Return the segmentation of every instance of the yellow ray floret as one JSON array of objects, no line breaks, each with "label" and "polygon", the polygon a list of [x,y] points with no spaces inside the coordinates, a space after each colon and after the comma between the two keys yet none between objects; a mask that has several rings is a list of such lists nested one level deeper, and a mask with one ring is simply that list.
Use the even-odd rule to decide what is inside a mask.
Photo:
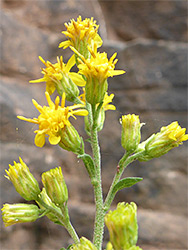
[{"label": "yellow ray floret", "polygon": [[84,106],[80,104],[76,105],[70,106],[65,107],[65,94],[63,94],[60,106],[60,100],[59,96],[56,97],[55,102],[55,103],[52,101],[48,92],[45,92],[46,98],[49,106],[41,106],[34,100],[32,100],[34,105],[41,114],[37,118],[29,119],[31,118],[26,118],[22,116],[18,116],[19,119],[33,123],[37,124],[39,125],[39,129],[35,131],[36,135],[35,138],[35,142],[36,146],[41,147],[43,147],[45,143],[45,137],[48,136],[49,138],[49,142],[53,145],[55,145],[59,143],[62,138],[61,137],[61,130],[63,130],[66,126],[70,126],[69,117],[73,117],[76,118],[75,115],[86,116],[88,113],[88,111],[84,109],[77,109],[84,107]]},{"label": "yellow ray floret", "polygon": [[[103,102],[101,109],[105,110],[103,111],[112,110],[116,110],[116,109],[115,105],[109,103],[113,102],[112,101],[114,97],[114,94],[108,95],[108,94],[106,91]],[[80,100],[86,105],[85,90],[85,88],[83,88],[83,92],[79,97]]]},{"label": "yellow ray floret", "polygon": [[105,82],[103,81],[109,77],[112,77],[116,75],[120,75],[125,73],[125,71],[123,70],[115,70],[115,64],[117,63],[118,59],[115,59],[117,53],[114,53],[110,59],[108,61],[107,54],[108,53],[102,52],[104,53],[97,52],[96,49],[93,51],[89,48],[88,48],[91,54],[91,58],[87,59],[86,59],[76,50],[72,47],[70,48],[81,58],[80,63],[78,66],[79,70],[79,73],[82,74],[88,78],[88,79],[92,78],[96,78],[100,81],[98,82]]},{"label": "yellow ray floret", "polygon": [[42,69],[41,73],[44,75],[42,78],[35,80],[31,80],[30,83],[35,83],[46,82],[46,91],[51,95],[55,90],[58,85],[64,77],[70,77],[75,84],[79,86],[83,86],[85,85],[85,81],[83,80],[82,76],[74,72],[70,72],[71,68],[75,65],[75,56],[73,55],[69,60],[66,65],[64,62],[63,64],[63,57],[57,57],[57,63],[52,64],[51,62],[47,61],[46,61],[41,57],[39,56],[40,61],[47,67]]},{"label": "yellow ray floret", "polygon": [[98,26],[92,16],[92,18],[87,18],[83,20],[81,16],[79,16],[76,21],[73,18],[68,24],[66,23],[64,24],[67,30],[62,32],[68,39],[67,41],[64,41],[60,43],[59,47],[64,49],[70,46],[77,48],[79,45],[81,41],[90,46],[94,44],[96,44],[97,47],[100,47],[102,44],[102,40],[98,33],[99,24]]},{"label": "yellow ray floret", "polygon": [[188,134],[185,134],[186,129],[185,128],[181,128],[181,127],[176,120],[175,122],[173,122],[169,125],[166,127],[162,127],[160,132],[157,134],[160,138],[165,140],[169,139],[174,141],[175,142],[179,144],[180,144],[184,143],[182,142],[188,140]]}]

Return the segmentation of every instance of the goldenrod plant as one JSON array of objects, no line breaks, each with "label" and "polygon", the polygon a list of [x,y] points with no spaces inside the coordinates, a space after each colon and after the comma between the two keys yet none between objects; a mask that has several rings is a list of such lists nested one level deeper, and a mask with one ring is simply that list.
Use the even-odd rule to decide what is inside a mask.
[{"label": "goldenrod plant", "polygon": [[[105,119],[105,111],[110,110],[116,110],[113,100],[114,94],[108,95],[108,78],[126,73],[125,71],[115,69],[117,52],[109,59],[105,52],[99,52],[98,48],[102,46],[102,40],[98,32],[99,26],[93,18],[83,19],[79,16],[76,20],[72,19],[69,23],[65,23],[66,31],[61,32],[68,38],[58,46],[63,49],[70,48],[73,54],[67,63],[63,62],[63,57],[57,57],[57,63],[52,63],[39,57],[46,68],[42,68],[43,77],[39,79],[30,81],[34,83],[46,82],[46,92],[47,106],[42,106],[33,99],[33,104],[39,112],[39,117],[29,118],[18,115],[18,119],[38,125],[34,142],[36,146],[40,148],[44,146],[47,138],[51,145],[57,145],[63,149],[74,153],[78,158],[82,160],[87,171],[94,191],[96,210],[93,235],[93,239],[86,239],[83,235],[78,235],[70,220],[68,206],[68,191],[61,167],[53,166],[54,168],[42,174],[42,182],[44,187],[40,190],[38,182],[30,172],[28,167],[20,157],[20,162],[9,165],[9,170],[6,170],[7,178],[12,182],[17,192],[27,201],[35,201],[37,205],[25,204],[3,204],[2,215],[5,226],[9,226],[14,224],[34,221],[43,216],[47,216],[51,221],[64,227],[72,237],[72,244],[67,248],[73,250],[102,250],[102,245],[107,250],[141,250],[140,246],[136,246],[138,237],[137,206],[133,201],[129,204],[124,202],[118,204],[114,211],[109,211],[113,200],[118,191],[132,186],[141,181],[141,177],[133,177],[121,178],[124,171],[129,164],[136,160],[147,161],[165,154],[170,150],[188,140],[188,134],[185,134],[185,129],[180,127],[177,121],[173,122],[169,125],[161,128],[160,132],[152,135],[141,143],[141,127],[145,124],[140,122],[139,116],[134,114],[123,115],[120,120],[122,126],[121,137],[121,144],[125,151],[119,161],[118,166],[107,196],[103,197],[101,174],[101,156],[98,138],[98,132],[102,130]],[[86,133],[88,137],[87,141],[91,144],[92,155],[86,153],[83,139],[71,122],[72,118],[76,119],[76,115],[84,117]],[[109,232],[109,242],[104,246],[103,239],[104,226],[105,222]],[[57,96],[52,102],[50,95],[56,90]],[[77,72],[70,71],[75,64],[78,68]],[[71,106],[66,106],[66,101],[72,102]]]}]

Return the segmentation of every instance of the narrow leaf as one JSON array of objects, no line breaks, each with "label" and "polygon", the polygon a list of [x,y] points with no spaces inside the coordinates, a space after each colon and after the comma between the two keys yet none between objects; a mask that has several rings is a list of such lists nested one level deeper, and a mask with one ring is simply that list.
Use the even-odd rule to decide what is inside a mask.
[{"label": "narrow leaf", "polygon": [[127,188],[130,187],[143,180],[143,178],[137,177],[128,177],[126,178],[125,178],[121,180],[114,186],[113,191],[114,194],[123,189],[123,188]]}]

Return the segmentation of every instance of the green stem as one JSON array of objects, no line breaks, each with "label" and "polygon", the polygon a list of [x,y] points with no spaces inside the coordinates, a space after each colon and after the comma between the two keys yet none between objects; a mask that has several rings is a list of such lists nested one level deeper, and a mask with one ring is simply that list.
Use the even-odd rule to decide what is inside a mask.
[{"label": "green stem", "polygon": [[102,246],[103,235],[104,227],[104,217],[103,204],[103,200],[101,174],[101,162],[100,149],[98,140],[98,136],[96,123],[93,118],[95,117],[95,105],[91,106],[92,105],[88,105],[89,117],[88,117],[90,125],[91,139],[91,144],[93,155],[93,159],[96,172],[95,174],[96,176],[95,181],[91,184],[93,184],[95,198],[96,210],[95,218],[94,229],[93,241],[98,250],[100,250]]},{"label": "green stem", "polygon": [[98,141],[97,129],[96,128],[91,131],[91,143],[93,154],[94,162],[96,169],[96,180],[93,185],[94,189],[95,200],[96,208],[95,221],[94,228],[94,232],[93,241],[95,246],[100,250],[102,246],[103,235],[104,227],[104,220],[103,201],[102,189],[101,178],[101,165],[100,154],[100,150],[99,146]]},{"label": "green stem", "polygon": [[[51,212],[57,217],[60,222],[66,229],[69,233],[72,238],[77,245],[80,241],[78,236],[69,219],[69,216],[65,216],[58,211],[54,208],[45,203],[40,197],[38,197],[37,202],[41,204],[44,207],[50,212]],[[66,214],[68,212],[67,208],[66,210]]]},{"label": "green stem", "polygon": [[126,153],[121,159],[119,162],[119,163],[116,174],[115,175],[112,183],[106,198],[104,204],[104,212],[108,211],[110,207],[114,197],[113,193],[113,189],[116,184],[117,184],[121,177],[125,169],[131,162],[135,161],[140,153],[139,153],[129,156],[129,153]]}]

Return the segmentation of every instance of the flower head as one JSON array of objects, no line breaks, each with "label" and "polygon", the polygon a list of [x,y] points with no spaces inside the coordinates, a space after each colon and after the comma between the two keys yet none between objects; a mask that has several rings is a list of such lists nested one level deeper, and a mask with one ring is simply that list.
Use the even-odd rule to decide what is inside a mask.
[{"label": "flower head", "polygon": [[80,240],[80,243],[76,244],[73,244],[71,248],[69,249],[72,250],[97,250],[97,249],[89,240],[84,237],[83,236]]},{"label": "flower head", "polygon": [[78,65],[79,71],[79,73],[85,76],[86,78],[86,83],[85,87],[86,95],[86,100],[91,104],[96,104],[102,102],[104,98],[106,92],[108,88],[107,77],[111,77],[125,73],[125,71],[121,70],[115,70],[115,65],[119,59],[115,59],[117,53],[113,53],[115,54],[108,60],[106,52],[100,53],[95,50],[92,50],[89,47],[90,54],[91,52],[91,57],[87,59],[84,58],[78,51],[71,47],[71,49],[81,58],[77,60],[79,60],[80,64]]},{"label": "flower head", "polygon": [[143,151],[143,153],[138,159],[138,160],[143,161],[147,161],[153,158],[159,157],[165,154],[175,147],[177,147],[182,144],[184,143],[182,142],[188,140],[188,134],[185,134],[186,129],[180,127],[177,121],[175,121],[176,122],[172,122],[170,125],[161,128],[160,132],[151,136],[145,141],[140,144],[137,151]]},{"label": "flower head", "polygon": [[[89,49],[89,50],[91,54],[91,58],[86,59],[81,55],[77,54],[79,55],[81,59],[80,62],[82,62],[78,65],[79,71],[79,73],[84,75],[87,79],[94,78],[92,77],[99,79],[97,80],[101,83],[106,79],[109,77],[112,77],[116,75],[124,74],[126,72],[123,70],[115,70],[115,64],[117,63],[118,59],[115,59],[117,53],[114,53],[110,59],[108,61],[107,54],[106,52],[101,53],[94,50]],[[73,51],[77,52],[72,48]]]},{"label": "flower head", "polygon": [[69,24],[65,23],[65,26],[67,30],[62,32],[68,39],[67,41],[64,41],[60,43],[59,47],[61,48],[63,47],[64,49],[70,46],[74,47],[75,48],[83,55],[87,57],[87,52],[88,52],[87,48],[88,44],[92,49],[95,44],[99,48],[102,44],[102,40],[98,33],[99,24],[98,26],[92,16],[92,18],[87,18],[83,20],[81,16],[79,16],[76,21],[73,19],[68,23]]},{"label": "flower head", "polygon": [[19,223],[30,222],[32,222],[39,218],[40,212],[39,208],[35,205],[29,204],[4,204],[2,209],[2,218],[4,223],[6,227],[9,226]]},{"label": "flower head", "polygon": [[130,204],[122,202],[117,205],[117,209],[113,211],[110,211],[106,214],[105,219],[105,223],[109,231],[110,235],[110,241],[112,244],[114,249],[128,249],[136,244],[138,236],[137,214],[137,207],[135,203],[131,202]]},{"label": "flower head", "polygon": [[13,166],[9,164],[9,170],[5,170],[7,175],[8,176],[4,176],[12,182],[16,190],[24,199],[29,201],[32,200],[36,200],[40,192],[40,190],[39,185],[37,181],[34,177],[30,172],[28,167],[27,166],[20,157],[20,159],[19,157],[20,163],[18,162],[17,164],[14,160],[14,164]]},{"label": "flower head", "polygon": [[73,55],[69,60],[67,64],[63,63],[63,57],[57,57],[57,63],[52,64],[52,63],[48,61],[44,62],[46,61],[41,57],[39,57],[39,58],[46,67],[47,68],[42,68],[42,74],[45,75],[41,78],[36,80],[32,80],[29,82],[34,83],[46,82],[46,91],[51,95],[56,89],[61,96],[64,91],[68,97],[72,95],[73,96],[77,96],[79,95],[79,91],[77,87],[78,86],[84,86],[85,82],[82,76],[77,73],[73,72],[70,72],[71,68],[75,65],[75,56]]},{"label": "flower head", "polygon": [[51,169],[48,171],[43,173],[42,176],[42,182],[48,195],[52,201],[56,206],[60,206],[65,203],[68,199],[68,192],[67,188],[62,172],[61,167],[57,168]]},{"label": "flower head", "polygon": [[[100,109],[97,121],[97,128],[99,132],[103,127],[105,119],[105,111],[110,110],[116,110],[116,109],[115,105],[111,104],[112,101],[114,97],[114,94],[108,95],[108,94],[106,91],[104,98],[103,103]],[[86,105],[85,88],[83,88],[83,92],[78,98]],[[89,134],[89,124],[88,117],[85,117],[85,123],[86,127],[85,128],[87,133]],[[98,107],[99,105],[100,104],[95,105]]]},{"label": "flower head", "polygon": [[68,130],[70,126],[72,132],[72,136],[76,136],[72,140],[76,143],[77,141],[77,148],[81,138],[77,138],[78,136],[75,131],[73,131],[72,127],[73,127],[69,121],[69,117],[73,117],[76,118],[75,115],[86,116],[88,113],[88,111],[84,109],[79,109],[77,108],[82,108],[85,106],[80,104],[76,105],[70,106],[65,107],[65,94],[63,94],[61,104],[59,107],[60,101],[59,95],[55,98],[55,103],[53,103],[50,97],[48,92],[45,92],[46,97],[49,106],[40,106],[34,99],[33,102],[34,105],[41,114],[37,118],[29,119],[31,118],[26,118],[22,116],[18,116],[19,119],[33,123],[37,124],[39,125],[39,129],[35,131],[36,135],[35,138],[35,142],[36,146],[41,147],[43,147],[45,143],[45,137],[48,136],[50,144],[55,145],[61,142],[66,139],[66,135],[68,132],[65,135],[64,132]]},{"label": "flower head", "polygon": [[141,139],[141,128],[144,123],[140,123],[139,116],[134,114],[129,114],[127,115],[123,115],[121,120],[120,121],[122,125],[122,129],[121,142],[122,146],[126,149],[126,151],[131,153],[135,151],[139,144]]}]

